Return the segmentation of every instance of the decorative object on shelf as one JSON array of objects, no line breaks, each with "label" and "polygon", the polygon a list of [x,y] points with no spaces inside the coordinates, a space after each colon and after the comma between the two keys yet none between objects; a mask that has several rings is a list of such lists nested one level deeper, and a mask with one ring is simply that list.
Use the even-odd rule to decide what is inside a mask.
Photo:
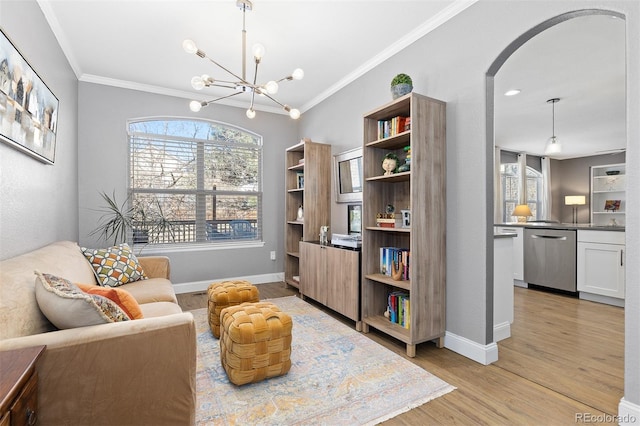
[{"label": "decorative object on shelf", "polygon": [[410,228],[411,224],[411,214],[410,210],[401,210],[402,218],[402,227],[405,228]]},{"label": "decorative object on shelf", "polygon": [[399,171],[397,172],[405,172],[410,171],[411,163],[411,150],[410,146],[406,146],[405,148],[404,146],[404,151],[406,152],[405,163],[399,166],[397,170]]},{"label": "decorative object on shelf", "polygon": [[405,95],[409,93],[413,90],[412,80],[410,76],[403,73],[399,73],[393,78],[391,82],[391,90],[392,98],[396,99],[401,96]]},{"label": "decorative object on shelf", "polygon": [[393,263],[392,261],[392,269],[391,276],[393,280],[398,281],[402,280],[402,278],[404,266],[403,262],[398,262],[394,261]]},{"label": "decorative object on shelf", "polygon": [[560,153],[562,150],[561,145],[558,139],[555,135],[555,103],[559,102],[561,98],[553,98],[546,101],[552,104],[552,136],[548,139],[545,150],[545,155],[556,154]]},{"label": "decorative object on shelf", "polygon": [[621,200],[606,200],[605,203],[604,210],[607,211],[616,211],[620,210]]},{"label": "decorative object on shelf", "polygon": [[397,170],[398,160],[398,156],[394,153],[389,153],[385,155],[382,163],[382,167],[385,171],[384,176],[395,174]]},{"label": "decorative object on shelf", "polygon": [[298,172],[297,175],[297,188],[300,189],[304,189],[304,173],[302,172]]},{"label": "decorative object on shelf", "polygon": [[616,190],[616,189],[618,182],[618,177],[617,175],[613,175],[611,176],[607,176],[606,178],[607,190],[612,191]]},{"label": "decorative object on shelf", "polygon": [[319,241],[321,245],[328,245],[328,234],[329,226],[324,225],[320,227]]},{"label": "decorative object on shelf", "polygon": [[605,175],[612,176],[618,175],[620,174],[620,170],[609,170],[605,172],[607,174]]},{"label": "decorative object on shelf", "polygon": [[362,231],[362,204],[351,204],[347,206],[348,226],[348,234],[350,235],[354,234],[361,235]]},{"label": "decorative object on shelf", "polygon": [[533,216],[533,215],[528,205],[524,204],[520,205],[517,205],[515,209],[513,210],[512,215],[513,216],[517,216],[518,218],[518,223],[526,223],[527,221],[527,217],[529,217]]},{"label": "decorative object on shelf", "polygon": [[299,205],[299,207],[297,211],[297,221],[303,221],[304,219],[303,206],[301,205]]},{"label": "decorative object on shelf", "polygon": [[570,195],[565,197],[565,205],[572,206],[573,208],[573,212],[572,216],[573,222],[571,223],[577,224],[577,209],[579,205],[586,205],[586,197],[583,195]]},{"label": "decorative object on shelf", "polygon": [[393,213],[395,212],[395,208],[394,205],[390,204],[387,204],[385,210],[386,213],[388,214]]},{"label": "decorative object on shelf", "polygon": [[17,149],[45,163],[53,164],[55,159],[56,136],[57,130],[59,101],[4,33],[0,30],[0,92],[4,92],[1,98],[6,99],[0,107],[0,123],[4,123],[0,132],[0,140]]},{"label": "decorative object on shelf", "polygon": [[619,226],[615,218],[614,218],[610,219],[610,220],[608,225],[613,227],[618,226]]},{"label": "decorative object on shelf", "polygon": [[206,74],[193,77],[191,81],[192,87],[197,90],[212,86],[231,89],[234,93],[208,101],[192,101],[189,108],[196,113],[203,107],[217,101],[235,96],[242,93],[251,93],[251,103],[246,112],[247,117],[251,119],[255,117],[254,101],[256,94],[267,97],[287,111],[292,119],[299,119],[300,111],[280,102],[273,97],[278,92],[278,83],[283,81],[298,80],[302,79],[304,75],[303,69],[296,68],[291,74],[276,81],[272,80],[262,84],[256,84],[258,67],[265,52],[264,46],[260,44],[255,44],[252,49],[255,65],[253,83],[246,79],[246,40],[245,17],[247,10],[252,10],[252,2],[248,0],[237,0],[236,4],[241,10],[243,15],[242,42],[242,72],[240,76],[231,71],[217,62],[197,47],[194,41],[185,39],[182,45],[186,52],[208,60],[232,76],[237,81],[217,80]]}]

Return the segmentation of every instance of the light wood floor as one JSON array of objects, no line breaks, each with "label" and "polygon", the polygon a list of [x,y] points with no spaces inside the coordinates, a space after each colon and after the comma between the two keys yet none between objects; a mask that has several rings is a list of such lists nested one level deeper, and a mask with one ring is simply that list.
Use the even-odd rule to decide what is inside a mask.
[{"label": "light wood floor", "polygon": [[[624,309],[530,289],[515,288],[515,316],[511,338],[499,342],[499,361],[486,367],[446,349],[439,349],[431,342],[418,345],[415,358],[407,358],[403,344],[374,330],[366,335],[372,339],[456,387],[455,391],[387,421],[383,425],[515,425],[569,425],[581,423],[579,416],[598,416],[599,423],[617,414],[617,405],[623,394]],[[261,299],[281,297],[296,294],[295,289],[286,289],[283,283],[259,284]],[[178,301],[184,310],[203,308],[207,305],[206,293],[178,294]],[[335,317],[353,326],[353,322],[327,310]]]}]

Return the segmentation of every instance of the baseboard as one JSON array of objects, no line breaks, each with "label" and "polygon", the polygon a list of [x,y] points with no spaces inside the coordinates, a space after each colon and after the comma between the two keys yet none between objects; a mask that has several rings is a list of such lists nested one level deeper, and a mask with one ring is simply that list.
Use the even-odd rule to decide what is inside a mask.
[{"label": "baseboard", "polygon": [[640,405],[632,403],[628,401],[623,397],[619,403],[618,414],[618,418],[614,420],[616,420],[619,425],[637,425],[640,418]]},{"label": "baseboard", "polygon": [[475,361],[484,365],[490,364],[498,360],[498,345],[494,342],[487,345],[480,344],[464,337],[456,335],[447,331],[445,334],[445,347],[451,350]]},{"label": "baseboard", "polygon": [[494,342],[498,342],[499,341],[510,337],[511,336],[510,329],[510,323],[507,321],[502,323],[494,325],[494,329],[493,334],[494,338]]},{"label": "baseboard", "polygon": [[214,278],[204,281],[193,282],[174,284],[173,287],[176,294],[206,291],[208,287],[212,282],[232,280],[245,280],[250,282],[253,284],[258,284],[276,282],[284,281],[284,272],[279,273],[265,274],[258,275],[234,277]]},{"label": "baseboard", "polygon": [[585,300],[601,303],[607,304],[624,308],[625,304],[625,300],[623,299],[600,295],[584,292],[579,292],[579,298]]}]

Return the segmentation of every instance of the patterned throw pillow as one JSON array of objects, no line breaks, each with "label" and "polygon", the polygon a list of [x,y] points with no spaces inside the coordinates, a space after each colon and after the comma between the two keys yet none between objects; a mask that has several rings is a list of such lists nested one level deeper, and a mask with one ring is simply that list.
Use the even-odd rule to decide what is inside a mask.
[{"label": "patterned throw pillow", "polygon": [[148,279],[128,244],[124,243],[117,246],[113,246],[105,249],[89,249],[84,247],[80,248],[85,256],[91,264],[99,284],[103,286],[116,287],[131,282]]},{"label": "patterned throw pillow", "polygon": [[43,314],[59,329],[65,329],[130,320],[128,316],[118,305],[107,298],[99,295],[86,294],[75,285],[66,279],[35,271],[36,276],[35,291],[38,304]]},{"label": "patterned throw pillow", "polygon": [[103,296],[109,299],[115,303],[127,314],[130,319],[142,319],[143,315],[139,304],[131,293],[121,288],[110,288],[94,285],[76,283],[76,285],[85,293]]}]

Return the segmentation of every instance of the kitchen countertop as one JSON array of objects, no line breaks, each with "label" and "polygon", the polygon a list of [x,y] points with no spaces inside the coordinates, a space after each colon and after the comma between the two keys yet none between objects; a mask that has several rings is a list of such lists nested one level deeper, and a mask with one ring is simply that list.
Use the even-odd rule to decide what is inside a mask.
[{"label": "kitchen countertop", "polygon": [[521,223],[515,222],[513,223],[508,223],[494,224],[494,226],[521,227],[526,228],[547,229],[570,230],[589,230],[612,231],[618,231],[625,232],[625,226],[615,226],[595,225],[587,223],[585,224],[561,223],[531,222]]}]

